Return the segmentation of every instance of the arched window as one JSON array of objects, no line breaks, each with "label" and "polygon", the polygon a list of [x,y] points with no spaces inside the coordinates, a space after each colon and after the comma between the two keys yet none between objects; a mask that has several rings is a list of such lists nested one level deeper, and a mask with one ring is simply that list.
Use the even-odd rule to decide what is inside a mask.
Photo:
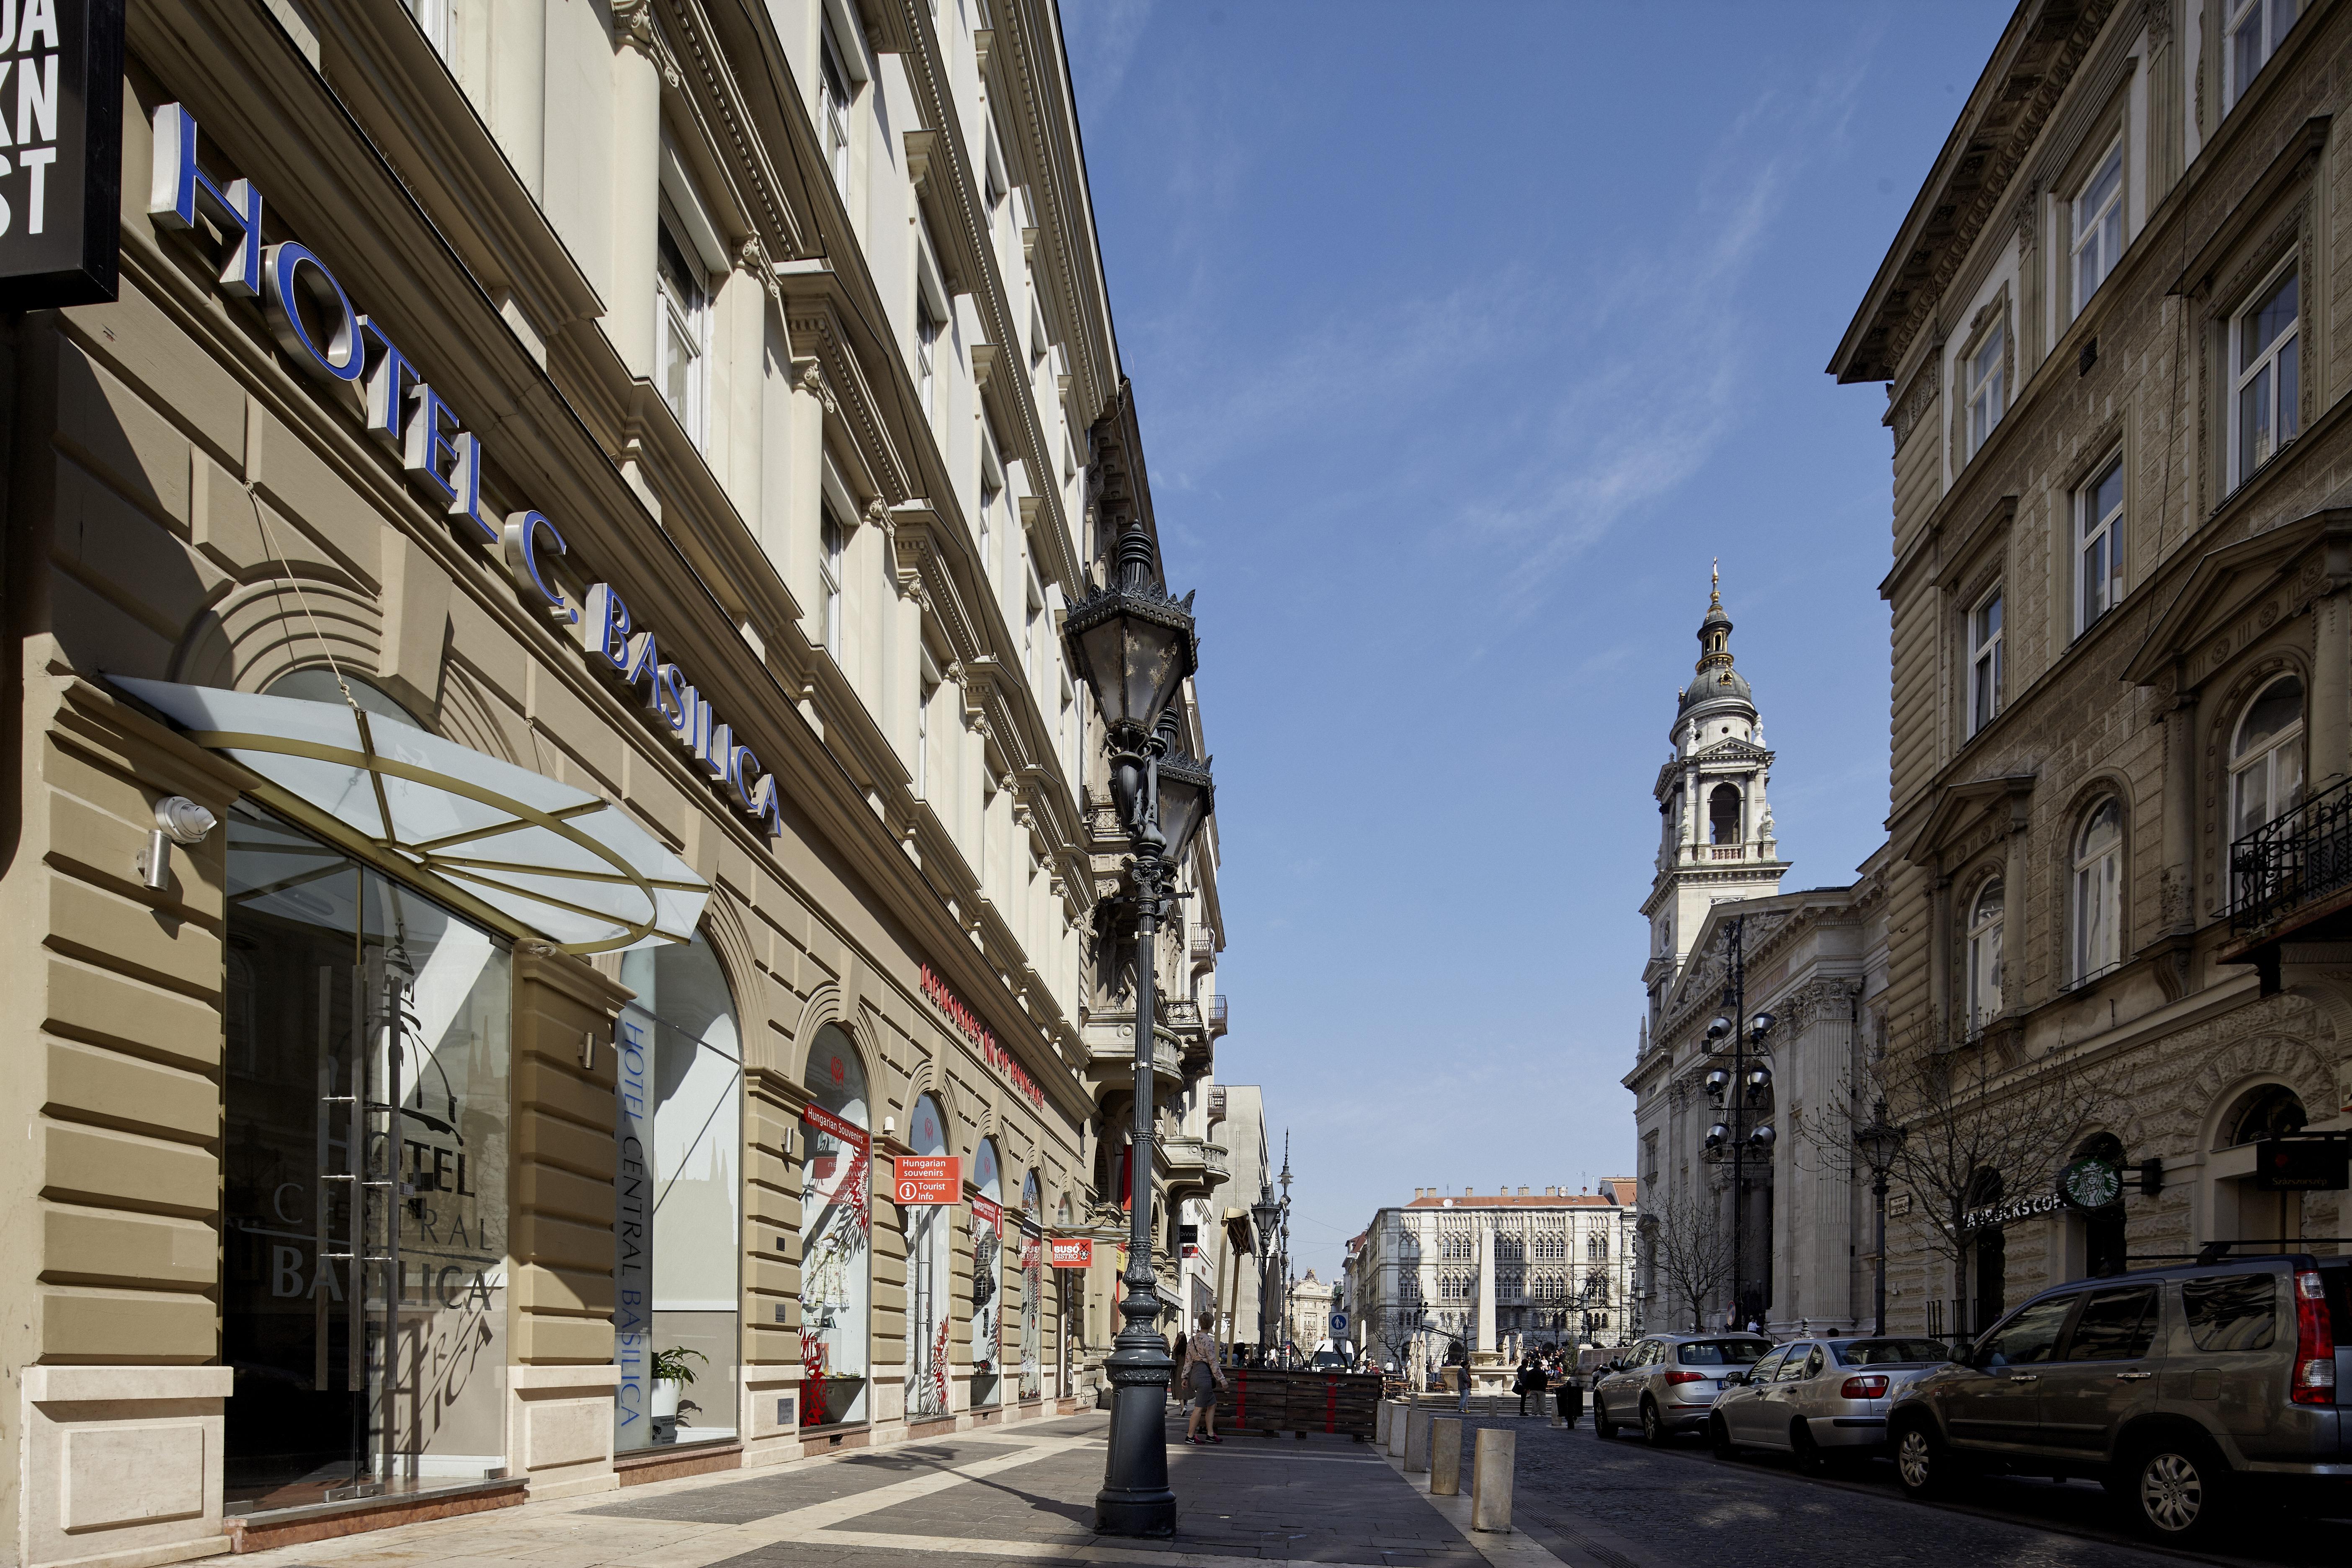
[{"label": "arched window", "polygon": [[[2294,808],[2301,801],[2305,773],[2302,754],[2304,688],[2298,677],[2286,676],[2273,681],[2258,695],[2241,721],[2231,742],[2230,790],[2231,840],[2245,838],[2264,824]],[[2246,889],[2233,885],[2232,898],[2243,897]]]},{"label": "arched window", "polygon": [[[1979,1332],[1991,1326],[2005,1310],[2005,1231],[1997,1222],[1978,1226],[1970,1239],[1971,1282],[1973,1289],[1973,1310],[1966,1314],[1965,1331]],[[1968,1206],[1972,1209],[1994,1206],[2003,1198],[2006,1185],[1999,1171],[1980,1167],[1969,1184]]]},{"label": "arched window", "polygon": [[1043,1217],[1042,1188],[1037,1173],[1033,1169],[1024,1176],[1022,1197],[1019,1265],[1022,1281],[1019,1398],[1026,1402],[1042,1398]]},{"label": "arched window", "polygon": [[982,1408],[1001,1404],[1003,1275],[1002,1254],[1002,1174],[994,1140],[982,1139],[976,1151],[972,1181],[977,1193],[971,1206],[972,1246],[971,1408]]},{"label": "arched window", "polygon": [[2073,973],[2077,983],[2104,972],[2120,962],[2122,908],[2121,910],[2122,816],[2119,800],[2110,796],[2090,811],[2075,841],[2073,860]]},{"label": "arched window", "polygon": [[866,1420],[871,1171],[868,1094],[862,1064],[851,1037],[837,1025],[826,1024],[813,1039],[805,1076],[813,1110],[802,1122],[805,1152],[802,1208],[803,1425],[814,1426]]},{"label": "arched window", "polygon": [[2305,1131],[2307,1121],[2306,1111],[2297,1093],[2284,1085],[2264,1085],[2246,1097],[2225,1124],[2223,1148],[2242,1146]]},{"label": "arched window", "polygon": [[1969,1033],[1974,1034],[2003,1010],[2003,936],[2005,919],[2005,895],[2002,882],[1996,879],[1987,881],[1979,890],[1971,910],[1967,938],[1967,1017]]},{"label": "arched window", "polygon": [[1717,845],[1735,845],[1741,842],[1741,795],[1738,787],[1728,783],[1715,786],[1708,798],[1710,843]]},{"label": "arched window", "polygon": [[[952,1205],[928,1205],[908,1208],[910,1310],[908,1409],[918,1416],[944,1416],[950,1408],[950,1313],[948,1308],[952,1275]],[[909,1147],[917,1156],[946,1156],[950,1152],[947,1121],[938,1100],[927,1093],[918,1098],[909,1120]]]}]

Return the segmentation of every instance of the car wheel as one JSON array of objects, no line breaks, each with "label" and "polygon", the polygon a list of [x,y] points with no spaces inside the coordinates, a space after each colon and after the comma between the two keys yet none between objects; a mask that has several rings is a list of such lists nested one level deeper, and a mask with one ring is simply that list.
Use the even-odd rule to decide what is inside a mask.
[{"label": "car wheel", "polygon": [[1903,1426],[1893,1437],[1892,1451],[1898,1480],[1906,1493],[1919,1500],[1938,1495],[1948,1487],[1950,1462],[1946,1447],[1930,1424],[1916,1420]]},{"label": "car wheel", "polygon": [[1592,1415],[1594,1435],[1598,1438],[1604,1440],[1614,1438],[1618,1431],[1618,1425],[1608,1418],[1604,1403],[1596,1393],[1592,1404]]},{"label": "car wheel", "polygon": [[2140,1447],[2129,1461],[2127,1499],[2136,1523],[2144,1533],[2160,1541],[2178,1542],[2200,1539],[2211,1530],[2222,1506],[2227,1468],[2208,1445],[2195,1439],[2165,1436]]},{"label": "car wheel", "polygon": [[1726,1460],[1737,1460],[1740,1456],[1740,1450],[1732,1439],[1727,1421],[1720,1414],[1710,1416],[1708,1434],[1711,1447],[1716,1458]]},{"label": "car wheel", "polygon": [[1813,1475],[1825,1474],[1829,1468],[1827,1458],[1811,1434],[1808,1421],[1800,1416],[1791,1423],[1790,1446],[1796,1466],[1803,1473]]},{"label": "car wheel", "polygon": [[1640,1426],[1643,1440],[1654,1447],[1663,1447],[1667,1443],[1670,1434],[1654,1400],[1645,1396],[1640,1407]]}]

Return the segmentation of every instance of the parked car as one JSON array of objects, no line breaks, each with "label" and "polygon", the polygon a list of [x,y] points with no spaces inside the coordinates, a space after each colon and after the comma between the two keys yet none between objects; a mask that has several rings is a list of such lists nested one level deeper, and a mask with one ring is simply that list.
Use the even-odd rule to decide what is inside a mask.
[{"label": "parked car", "polygon": [[1965,1357],[1913,1383],[1888,1414],[1891,1442],[1900,1484],[1916,1497],[1947,1489],[1970,1469],[2100,1479],[2147,1534],[2173,1542],[2205,1535],[2242,1496],[2261,1489],[2284,1500],[2352,1509],[2352,1259],[2273,1254],[2141,1271],[2070,1284],[2034,1297],[1980,1335]]},{"label": "parked car", "polygon": [[1805,1468],[1819,1468],[1832,1454],[1877,1451],[1885,1446],[1889,1405],[1906,1387],[1948,1360],[1949,1349],[1939,1340],[1885,1337],[1838,1338],[1795,1341],[1772,1352],[1746,1371],[1728,1373],[1726,1391],[1716,1402],[1706,1426],[1715,1453],[1728,1459],[1749,1447],[1791,1452]]},{"label": "parked car", "polygon": [[1675,1433],[1696,1431],[1704,1425],[1728,1373],[1744,1371],[1773,1350],[1772,1342],[1752,1334],[1730,1333],[1647,1336],[1613,1359],[1609,1370],[1597,1376],[1591,1395],[1596,1436],[1613,1438],[1619,1425],[1637,1422],[1646,1441],[1660,1445]]}]

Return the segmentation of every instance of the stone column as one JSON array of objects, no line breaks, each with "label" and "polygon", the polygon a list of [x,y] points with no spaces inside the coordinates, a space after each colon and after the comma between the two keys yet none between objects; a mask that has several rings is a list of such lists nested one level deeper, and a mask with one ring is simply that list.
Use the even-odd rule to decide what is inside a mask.
[{"label": "stone column", "polygon": [[[2198,695],[2193,689],[2179,691],[2165,715],[2165,745],[2161,831],[2161,868],[2159,887],[2159,930],[2165,933],[2190,931],[2196,924],[2195,843],[2196,807],[2195,734]],[[2314,758],[2319,756],[2315,739]]]},{"label": "stone column", "polygon": [[1494,1235],[1491,1227],[1482,1226],[1478,1233],[1478,1290],[1474,1350],[1491,1352],[1496,1348],[1496,1316]]},{"label": "stone column", "polygon": [[[2347,695],[2347,684],[2352,682],[2352,608],[2346,587],[2336,586],[2313,603],[2314,655],[2312,685],[2309,699],[2309,795],[2315,795],[2345,780],[2352,762],[2352,696]],[[2339,552],[2352,553],[2352,546],[2333,542],[2328,545],[2329,565],[2336,568]],[[2343,574],[2331,570],[2331,582],[2341,584]]]},{"label": "stone column", "polygon": [[[1951,880],[1937,864],[1920,868],[1929,879],[1928,964],[1929,1002],[1928,1017],[1931,1032],[1940,1023],[1954,1021],[1966,1016],[1963,1009],[1956,1007],[1951,984],[1951,951],[1952,943],[1950,898]],[[1948,1041],[1940,1037],[1934,1040],[1934,1048],[1948,1048]]]}]

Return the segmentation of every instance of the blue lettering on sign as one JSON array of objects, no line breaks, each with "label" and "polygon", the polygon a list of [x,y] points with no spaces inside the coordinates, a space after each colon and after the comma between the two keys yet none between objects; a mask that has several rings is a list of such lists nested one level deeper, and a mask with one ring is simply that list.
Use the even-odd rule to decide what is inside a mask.
[{"label": "blue lettering on sign", "polygon": [[[646,708],[725,795],[775,838],[783,835],[779,785],[673,663],[664,662],[652,629],[633,630],[627,607],[606,583],[591,587],[584,606],[575,606],[547,574],[546,562],[569,553],[562,533],[544,513],[526,509],[496,521],[482,511],[483,446],[376,320],[360,312],[320,257],[299,241],[262,244],[263,196],[246,178],[220,185],[200,166],[197,121],[176,101],[153,111],[154,154],[148,211],[161,228],[186,230],[209,221],[228,243],[217,286],[229,296],[260,299],[270,331],[287,359],[358,416],[367,435],[398,455],[405,471],[474,544],[498,552],[521,597],[575,632],[592,664],[606,665],[631,688],[645,684]],[[27,32],[47,13],[43,0],[34,0],[24,15]],[[14,21],[15,0],[0,0],[0,16]]]}]

